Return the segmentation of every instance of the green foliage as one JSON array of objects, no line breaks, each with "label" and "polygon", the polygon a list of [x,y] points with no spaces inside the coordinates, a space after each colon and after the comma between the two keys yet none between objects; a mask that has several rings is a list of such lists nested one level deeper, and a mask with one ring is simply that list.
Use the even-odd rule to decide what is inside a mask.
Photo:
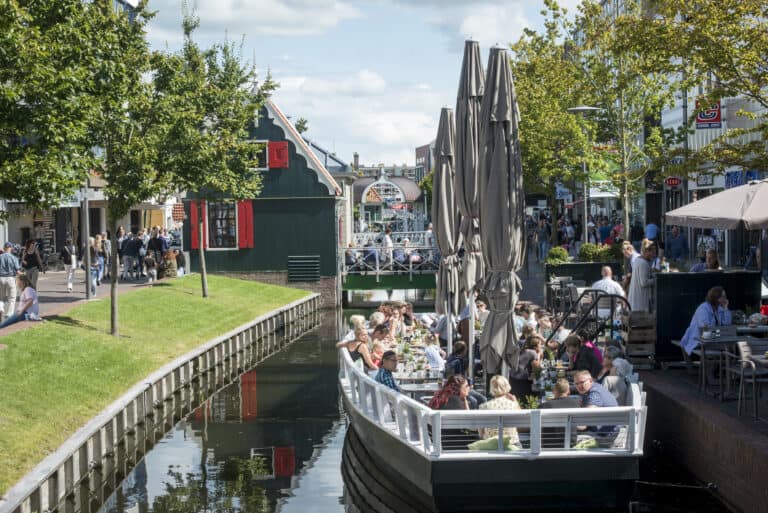
[{"label": "green foliage", "polygon": [[521,404],[523,409],[528,409],[533,410],[539,408],[540,401],[538,397],[534,395],[526,395],[523,399]]},{"label": "green foliage", "polygon": [[558,265],[569,262],[568,253],[564,248],[557,246],[553,246],[549,251],[546,258],[545,263],[549,265]]},{"label": "green foliage", "polygon": [[[276,308],[306,296],[306,291],[215,276],[211,280],[211,296],[205,301],[194,292],[199,283],[190,277],[171,280],[121,296],[122,312],[125,322],[120,339],[110,336],[109,301],[101,300],[84,303],[64,314],[26,329],[21,336],[3,338],[8,348],[0,352],[0,443],[0,491],[5,491],[48,454],[53,451],[81,426],[149,373],[205,342]],[[172,310],[173,322],[167,321]]]},{"label": "green foliage", "polygon": [[[585,243],[580,246],[578,257],[579,261],[586,262],[612,262],[620,260],[621,256],[621,244],[614,244],[612,245],[602,244]],[[617,258],[616,251],[618,249],[619,256]]]},{"label": "green foliage", "polygon": [[295,127],[298,133],[302,134],[309,130],[307,129],[309,128],[307,119],[302,117],[299,117],[295,123]]},{"label": "green foliage", "polygon": [[[689,97],[689,115],[684,132],[689,130],[696,113],[695,100],[699,99],[702,107],[706,107],[718,100],[738,98],[744,99],[731,104],[730,108],[737,113],[739,127],[728,127],[725,133],[694,153],[685,156],[682,147],[673,150],[659,158],[659,165],[665,165],[673,174],[684,175],[713,164],[721,170],[733,166],[761,169],[768,169],[768,150],[764,142],[768,133],[768,80],[765,57],[768,53],[768,9],[764,0],[706,0],[691,2],[684,0],[655,0],[652,5],[654,17],[635,18],[623,17],[617,20],[617,27],[625,36],[621,44],[627,51],[640,52],[647,56],[646,69],[650,72],[664,72],[679,78],[675,90],[687,90]],[[675,163],[675,157],[688,157],[684,164]]]},{"label": "green foliage", "polygon": [[427,199],[427,212],[431,212],[432,196],[434,177],[435,170],[431,169],[418,184],[423,193]]}]

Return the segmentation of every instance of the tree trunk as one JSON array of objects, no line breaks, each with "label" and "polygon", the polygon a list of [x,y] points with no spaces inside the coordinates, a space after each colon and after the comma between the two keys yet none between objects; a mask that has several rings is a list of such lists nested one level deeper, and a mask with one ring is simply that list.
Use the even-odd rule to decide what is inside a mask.
[{"label": "tree trunk", "polygon": [[119,320],[118,297],[118,258],[117,225],[117,220],[113,219],[109,219],[109,225],[112,228],[111,233],[112,238],[110,242],[111,250],[110,267],[109,271],[110,275],[110,292],[111,314],[111,329],[110,334],[116,337],[119,336]]},{"label": "tree trunk", "polygon": [[623,217],[624,232],[623,236],[624,240],[629,240],[630,228],[629,224],[630,220],[629,211],[630,202],[629,193],[628,179],[624,175],[622,182],[622,188],[621,195],[625,198],[623,199],[624,205],[623,203],[624,208]]},{"label": "tree trunk", "polygon": [[208,295],[207,268],[206,270],[204,244],[205,240],[204,227],[203,212],[204,200],[198,200],[198,233],[199,261],[202,290],[202,297],[207,299]]}]

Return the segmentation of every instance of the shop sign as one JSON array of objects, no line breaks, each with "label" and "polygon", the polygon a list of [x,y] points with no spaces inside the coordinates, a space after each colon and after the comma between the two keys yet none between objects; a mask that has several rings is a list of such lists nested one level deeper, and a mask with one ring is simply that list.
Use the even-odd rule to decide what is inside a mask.
[{"label": "shop sign", "polygon": [[667,177],[665,181],[665,185],[670,188],[675,188],[681,185],[683,180],[679,177]]},{"label": "shop sign", "polygon": [[722,120],[721,105],[719,100],[714,104],[708,108],[700,111],[700,107],[699,100],[696,100],[696,107],[697,111],[696,122],[696,129],[703,129],[722,128]]},{"label": "shop sign", "polygon": [[701,187],[708,186],[714,186],[714,175],[710,174],[699,174],[696,178],[696,182],[697,186]]}]

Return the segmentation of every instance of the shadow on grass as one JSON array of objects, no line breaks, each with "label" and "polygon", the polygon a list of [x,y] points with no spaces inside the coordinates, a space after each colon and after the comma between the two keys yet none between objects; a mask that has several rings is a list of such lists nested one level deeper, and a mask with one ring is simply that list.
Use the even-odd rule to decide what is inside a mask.
[{"label": "shadow on grass", "polygon": [[90,331],[97,332],[101,332],[104,330],[100,330],[93,326],[68,316],[58,315],[54,315],[46,318],[46,320],[69,327],[85,329]]}]

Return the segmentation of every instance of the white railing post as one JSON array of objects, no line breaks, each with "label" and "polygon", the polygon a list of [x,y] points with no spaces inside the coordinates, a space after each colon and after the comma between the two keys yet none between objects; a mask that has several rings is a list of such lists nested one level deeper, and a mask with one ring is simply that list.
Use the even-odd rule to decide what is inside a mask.
[{"label": "white railing post", "polygon": [[636,431],[636,426],[637,418],[635,409],[630,410],[629,419],[627,427],[626,446],[627,451],[631,453],[634,452],[636,445],[635,435]]},{"label": "white railing post", "polygon": [[432,438],[433,454],[437,457],[441,456],[442,448],[441,418],[440,412],[432,414]]},{"label": "white railing post", "polygon": [[530,416],[530,453],[537,456],[541,451],[541,431],[542,427],[541,414],[541,410],[531,410],[529,414]]}]

